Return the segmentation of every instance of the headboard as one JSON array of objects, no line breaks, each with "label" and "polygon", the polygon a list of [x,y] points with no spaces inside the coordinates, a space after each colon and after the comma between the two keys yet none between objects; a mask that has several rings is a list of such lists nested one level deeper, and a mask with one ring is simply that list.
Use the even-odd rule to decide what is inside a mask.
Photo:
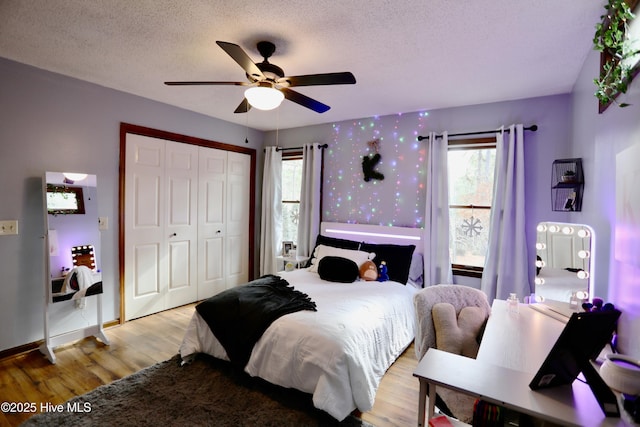
[{"label": "headboard", "polygon": [[424,253],[423,236],[424,230],[420,228],[396,227],[365,224],[322,222],[320,233],[325,236],[372,243],[385,243],[403,245],[416,245],[415,253]]}]

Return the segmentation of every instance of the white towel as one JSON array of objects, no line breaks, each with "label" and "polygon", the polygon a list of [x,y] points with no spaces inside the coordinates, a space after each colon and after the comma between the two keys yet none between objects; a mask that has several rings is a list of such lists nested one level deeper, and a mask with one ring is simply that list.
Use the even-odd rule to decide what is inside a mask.
[{"label": "white towel", "polygon": [[[67,294],[76,292],[80,292],[83,296],[86,289],[93,284],[93,275],[91,269],[85,266],[79,266],[73,268],[66,276],[60,293]],[[71,285],[71,281],[74,276],[75,275],[77,281],[78,289],[74,289]]]}]

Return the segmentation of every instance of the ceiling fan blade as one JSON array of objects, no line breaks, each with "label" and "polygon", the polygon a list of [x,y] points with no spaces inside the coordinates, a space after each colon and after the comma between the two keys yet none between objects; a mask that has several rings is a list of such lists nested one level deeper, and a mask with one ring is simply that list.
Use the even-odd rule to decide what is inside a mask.
[{"label": "ceiling fan blade", "polygon": [[319,113],[323,113],[329,110],[331,107],[300,93],[286,88],[279,89],[283,92],[286,99],[308,108],[314,111]]},{"label": "ceiling fan blade", "polygon": [[230,56],[244,69],[247,74],[257,80],[261,80],[266,78],[262,72],[246,53],[241,47],[235,44],[227,42],[219,41],[215,42]]},{"label": "ceiling fan blade", "polygon": [[245,113],[249,111],[251,107],[251,106],[246,98],[243,99],[243,100],[238,106],[234,112],[235,113]]},{"label": "ceiling fan blade", "polygon": [[186,85],[225,85],[246,86],[250,85],[253,83],[245,82],[233,82],[211,81],[170,81],[164,82],[166,86],[167,85],[173,86]]},{"label": "ceiling fan blade", "polygon": [[352,84],[356,83],[355,78],[351,72],[338,72],[336,73],[314,74],[310,75],[292,76],[288,76],[278,80],[279,81],[287,81],[290,87],[302,86],[325,85]]}]

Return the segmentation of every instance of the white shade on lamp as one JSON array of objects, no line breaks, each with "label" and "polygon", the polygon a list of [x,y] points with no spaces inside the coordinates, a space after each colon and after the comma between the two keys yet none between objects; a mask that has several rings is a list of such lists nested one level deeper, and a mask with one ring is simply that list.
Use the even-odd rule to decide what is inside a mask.
[{"label": "white shade on lamp", "polygon": [[71,173],[65,172],[63,173],[64,177],[73,182],[78,181],[84,180],[88,175],[89,174],[79,173]]},{"label": "white shade on lamp", "polygon": [[281,104],[284,99],[284,94],[280,91],[276,89],[268,87],[251,87],[245,91],[245,96],[251,106],[261,110],[271,110],[276,108]]}]

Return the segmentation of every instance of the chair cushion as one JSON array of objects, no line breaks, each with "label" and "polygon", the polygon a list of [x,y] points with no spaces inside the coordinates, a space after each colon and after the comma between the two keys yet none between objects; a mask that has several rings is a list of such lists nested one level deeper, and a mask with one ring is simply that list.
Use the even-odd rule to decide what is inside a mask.
[{"label": "chair cushion", "polygon": [[[455,307],[449,303],[435,303],[432,309],[432,313],[436,337],[436,347],[441,350],[469,357],[475,358],[479,348],[478,337],[486,320],[484,310],[479,307],[470,306],[462,308],[457,317]],[[453,390],[440,388],[437,393],[455,418],[467,424],[472,422],[475,398]]]},{"label": "chair cushion", "polygon": [[414,296],[414,304],[416,315],[416,332],[415,349],[418,360],[421,360],[428,349],[436,346],[436,341],[432,311],[433,306],[437,303],[444,302],[452,304],[458,313],[463,308],[469,306],[474,306],[482,309],[485,317],[489,316],[491,309],[486,296],[481,290],[463,285],[442,284],[427,287],[418,291]]},{"label": "chair cushion", "polygon": [[456,318],[456,311],[453,305],[449,303],[438,303],[433,306],[432,311],[436,337],[436,347],[441,350],[468,357],[475,358],[479,348],[478,337],[486,319],[482,310],[478,307],[464,307]]}]

